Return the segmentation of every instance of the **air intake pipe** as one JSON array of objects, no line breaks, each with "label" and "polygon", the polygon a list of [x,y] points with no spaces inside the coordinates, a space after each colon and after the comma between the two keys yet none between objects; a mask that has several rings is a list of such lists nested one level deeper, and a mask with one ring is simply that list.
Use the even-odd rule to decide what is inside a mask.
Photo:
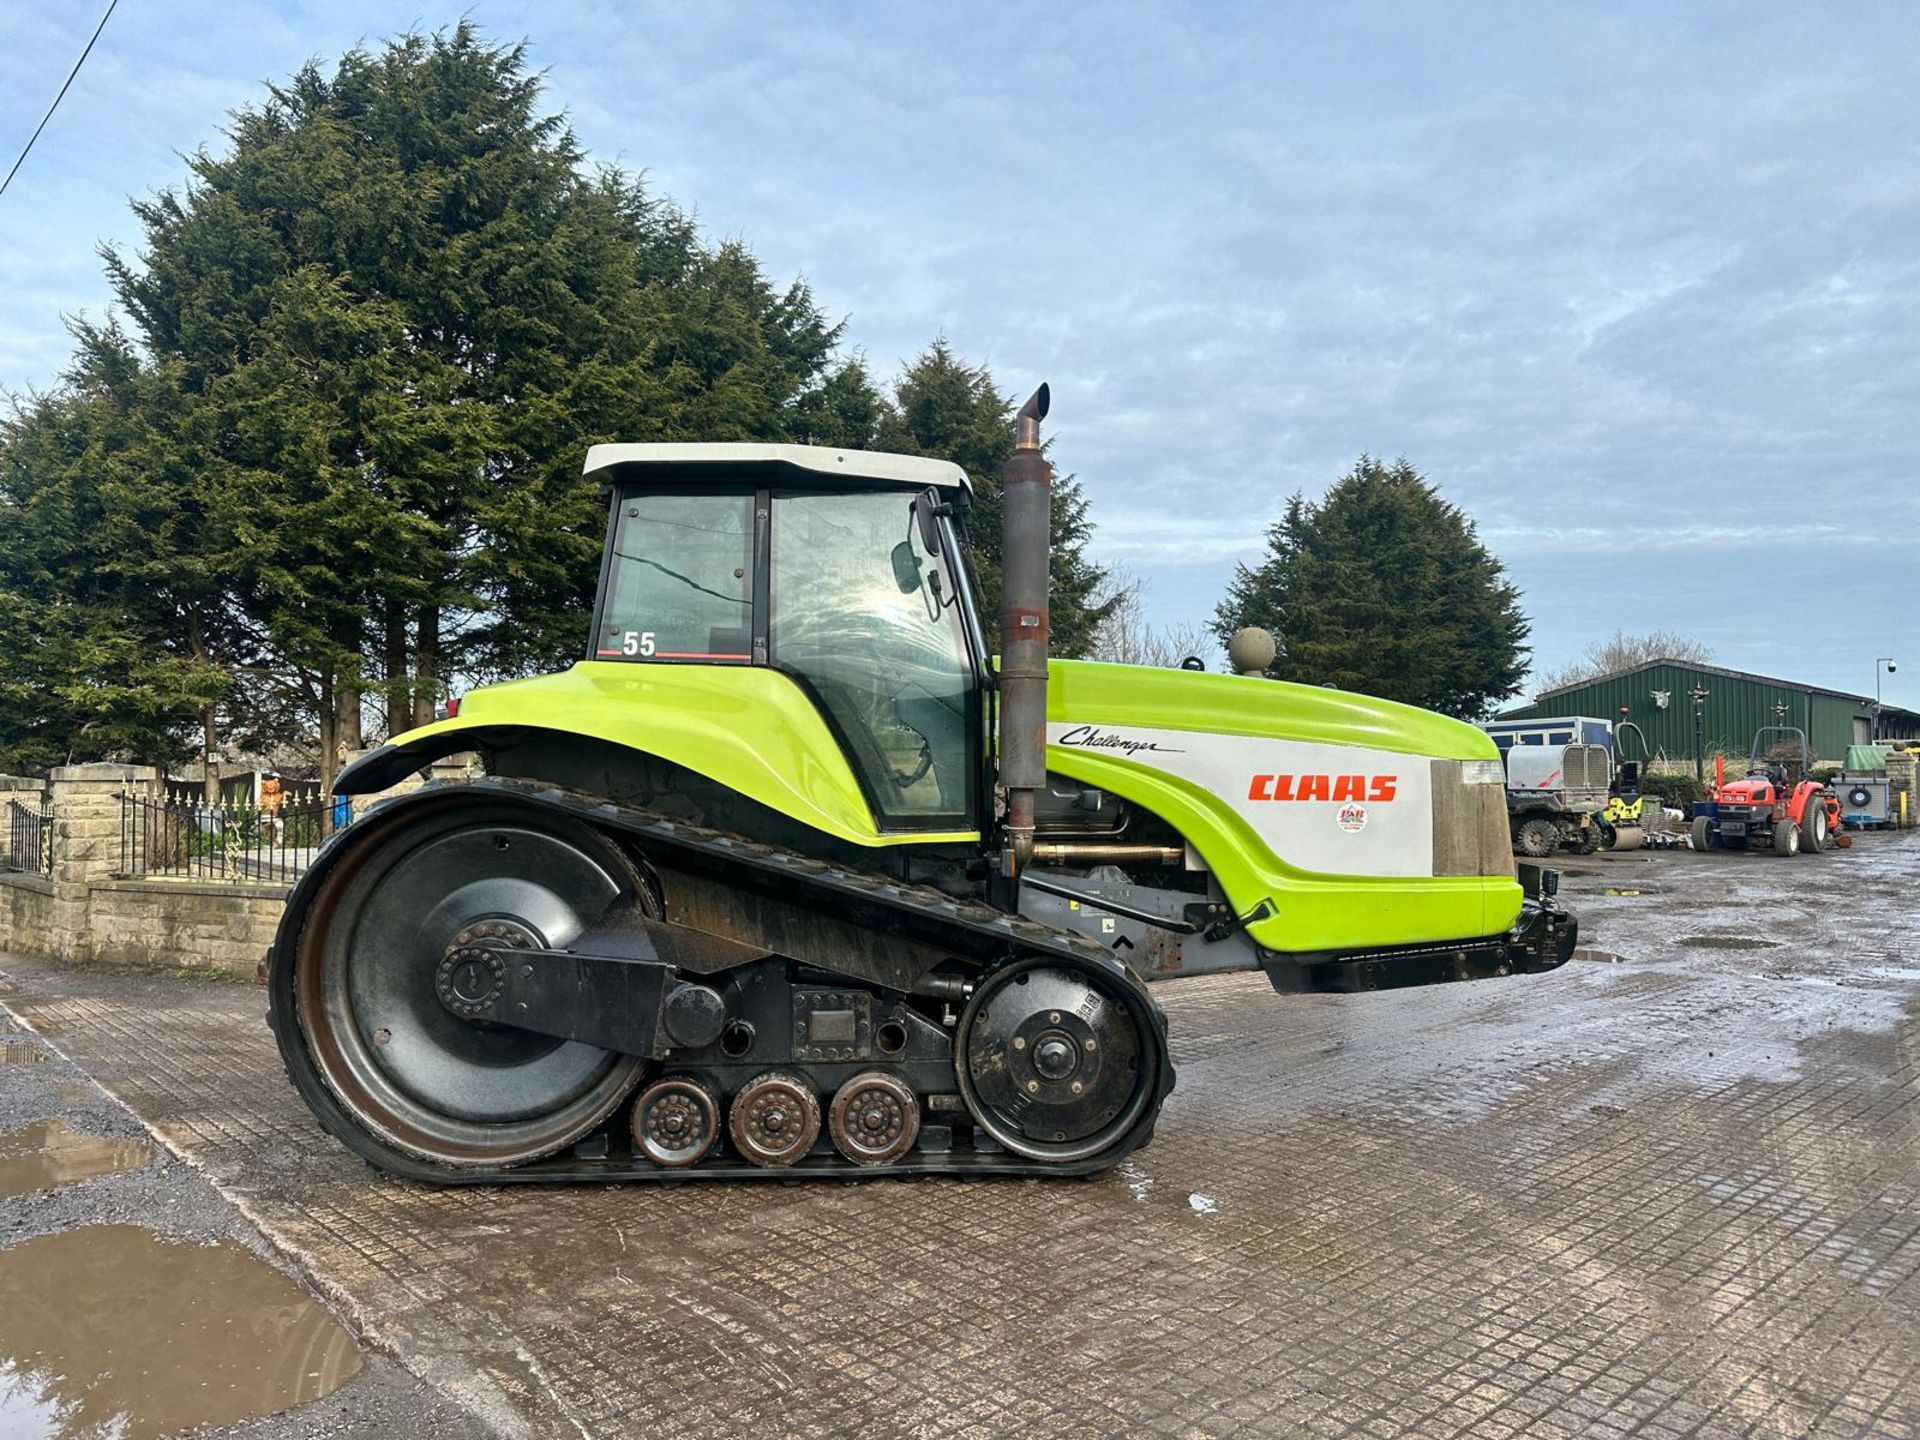
[{"label": "air intake pipe", "polygon": [[1007,841],[1003,871],[1015,875],[1033,856],[1036,795],[1046,782],[1047,659],[1049,644],[1049,575],[1051,524],[1051,468],[1041,449],[1040,422],[1049,411],[1049,387],[1043,383],[1017,412],[1015,449],[1003,468],[1002,513],[1002,574],[998,765],[1000,785],[1005,794]]}]

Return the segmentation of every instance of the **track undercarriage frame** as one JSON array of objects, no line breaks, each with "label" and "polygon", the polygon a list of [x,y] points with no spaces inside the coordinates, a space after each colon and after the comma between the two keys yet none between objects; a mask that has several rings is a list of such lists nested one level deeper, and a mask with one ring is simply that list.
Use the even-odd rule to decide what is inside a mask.
[{"label": "track undercarriage frame", "polygon": [[[1087,1175],[1107,1168],[1147,1141],[1173,1081],[1164,1017],[1139,976],[1098,939],[973,901],[530,781],[497,778],[430,789],[382,804],[329,844],[289,898],[290,915],[269,958],[270,1016],[291,1079],[329,1131],[379,1169],[435,1183]],[[1263,965],[1277,990],[1365,990],[1553,968],[1573,950],[1572,920],[1539,896],[1513,935],[1460,945],[1335,956],[1272,957],[1247,944],[1245,968]]]}]

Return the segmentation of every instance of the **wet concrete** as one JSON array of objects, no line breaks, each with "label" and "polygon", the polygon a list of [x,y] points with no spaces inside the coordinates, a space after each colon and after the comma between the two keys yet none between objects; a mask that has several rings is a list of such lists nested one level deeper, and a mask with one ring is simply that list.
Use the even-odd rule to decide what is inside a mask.
[{"label": "wet concrete", "polygon": [[332,1391],[358,1372],[362,1361],[355,1340],[288,1278],[234,1243],[170,1242],[134,1225],[91,1225],[29,1240],[0,1252],[0,1433],[42,1434],[56,1440],[112,1434],[118,1440],[149,1440],[283,1411]]},{"label": "wet concrete", "polygon": [[153,1159],[152,1147],[139,1140],[103,1138],[76,1130],[61,1117],[37,1122],[0,1134],[0,1199],[145,1166]]},{"label": "wet concrete", "polygon": [[181,1158],[159,1145],[129,1112],[44,1040],[16,1027],[0,1009],[0,1043],[17,1056],[0,1074],[0,1175],[24,1166],[32,1186],[0,1189],[0,1440],[109,1440],[186,1432],[229,1440],[308,1440],[312,1437],[406,1435],[411,1440],[475,1440],[494,1432],[347,1332],[235,1206]]},{"label": "wet concrete", "polygon": [[[1584,858],[1563,897],[1581,911],[1589,960],[1543,977],[1362,996],[1276,997],[1257,976],[1188,980],[1161,988],[1181,1075],[1154,1144],[1096,1182],[434,1191],[374,1177],[318,1132],[281,1077],[255,991],[1,961],[16,983],[4,1007],[58,1040],[241,1205],[363,1335],[501,1434],[622,1436],[1591,1435],[1920,1435],[1920,834],[1865,838],[1849,853],[1795,858],[1666,852]],[[1700,935],[1777,941],[1764,951],[1680,944]]]}]

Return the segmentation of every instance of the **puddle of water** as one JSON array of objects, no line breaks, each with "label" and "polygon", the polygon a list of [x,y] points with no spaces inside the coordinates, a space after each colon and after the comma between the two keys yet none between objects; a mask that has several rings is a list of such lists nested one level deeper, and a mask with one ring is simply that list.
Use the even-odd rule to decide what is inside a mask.
[{"label": "puddle of water", "polygon": [[278,1412],[328,1393],[356,1374],[362,1361],[354,1339],[290,1280],[235,1244],[169,1243],[141,1226],[101,1224],[32,1239],[0,1252],[0,1435],[44,1437],[48,1440],[146,1440]]},{"label": "puddle of water", "polygon": [[1582,947],[1575,950],[1572,956],[1573,960],[1603,963],[1624,963],[1626,957],[1611,951]]},{"label": "puddle of water", "polygon": [[143,1141],[97,1137],[72,1129],[62,1118],[35,1122],[0,1135],[0,1199],[76,1182],[102,1175],[141,1168],[152,1162],[152,1148]]},{"label": "puddle of water", "polygon": [[1149,1202],[1154,1180],[1137,1162],[1129,1160],[1118,1166],[1118,1172],[1125,1180],[1135,1200],[1144,1203]]},{"label": "puddle of water", "polygon": [[1747,937],[1712,935],[1683,937],[1678,943],[1681,947],[1735,950],[1745,950],[1777,948],[1780,942]]},{"label": "puddle of water", "polygon": [[22,1064],[43,1063],[50,1057],[46,1051],[30,1043],[14,1042],[0,1042],[0,1064]]},{"label": "puddle of water", "polygon": [[1865,974],[1874,978],[1901,981],[1920,980],[1920,968],[1893,966],[1871,966],[1866,968]]}]

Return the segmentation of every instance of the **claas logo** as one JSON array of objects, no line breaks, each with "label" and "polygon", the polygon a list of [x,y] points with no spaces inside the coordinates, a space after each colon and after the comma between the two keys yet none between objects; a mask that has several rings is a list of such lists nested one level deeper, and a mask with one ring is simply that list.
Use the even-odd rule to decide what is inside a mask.
[{"label": "claas logo", "polygon": [[1375,803],[1392,801],[1396,796],[1397,777],[1392,775],[1258,774],[1252,777],[1248,794],[1252,801],[1360,801]]}]

